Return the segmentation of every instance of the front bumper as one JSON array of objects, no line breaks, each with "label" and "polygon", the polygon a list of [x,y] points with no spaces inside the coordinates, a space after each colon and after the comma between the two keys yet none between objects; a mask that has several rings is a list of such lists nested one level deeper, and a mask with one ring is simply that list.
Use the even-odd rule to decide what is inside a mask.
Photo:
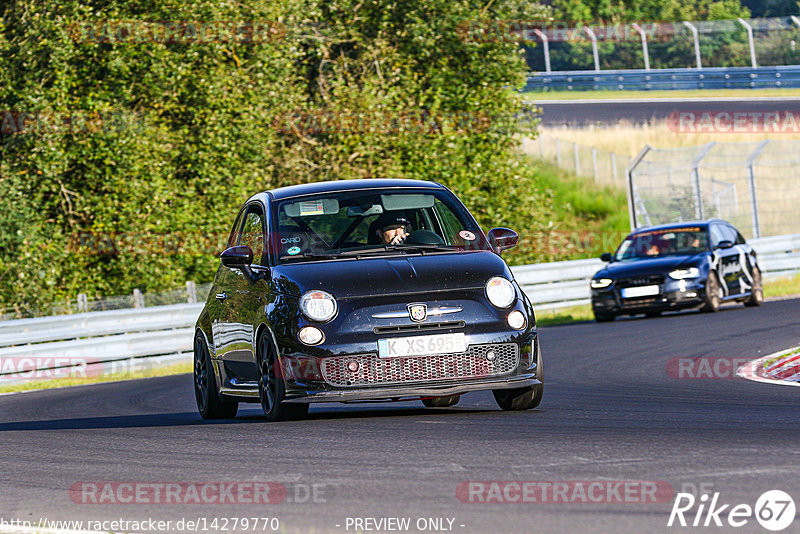
[{"label": "front bumper", "polygon": [[422,397],[436,397],[453,395],[482,390],[511,389],[542,384],[535,374],[525,374],[502,379],[486,380],[470,383],[462,382],[451,384],[400,386],[393,386],[344,390],[312,391],[306,391],[304,396],[299,396],[287,399],[284,403],[348,402],[353,401],[376,400],[400,400],[405,398],[414,399]]},{"label": "front bumper", "polygon": [[590,290],[593,309],[597,312],[608,314],[633,314],[651,311],[666,311],[697,307],[703,303],[705,296],[705,279],[698,279],[676,280],[670,279],[659,285],[659,294],[650,296],[631,298],[622,298],[621,293],[622,288],[616,287],[616,282],[607,288]]}]

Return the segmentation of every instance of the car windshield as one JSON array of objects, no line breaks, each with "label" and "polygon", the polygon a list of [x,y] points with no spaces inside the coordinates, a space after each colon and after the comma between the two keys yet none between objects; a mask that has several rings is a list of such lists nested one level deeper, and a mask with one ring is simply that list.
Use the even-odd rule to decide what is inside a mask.
[{"label": "car windshield", "polygon": [[389,190],[346,191],[297,197],[278,202],[274,214],[272,244],[280,263],[360,255],[448,252],[470,250],[490,250],[485,238],[474,220],[452,194],[445,190]]},{"label": "car windshield", "polygon": [[653,258],[658,257],[680,255],[691,255],[708,250],[708,234],[707,229],[699,227],[683,227],[640,232],[630,235],[625,239],[616,252],[615,259],[618,261]]}]

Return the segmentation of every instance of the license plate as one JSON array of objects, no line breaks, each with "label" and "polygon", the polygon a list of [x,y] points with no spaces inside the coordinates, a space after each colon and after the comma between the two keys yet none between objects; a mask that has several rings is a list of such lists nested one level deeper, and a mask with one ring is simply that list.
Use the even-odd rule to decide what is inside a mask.
[{"label": "license plate", "polygon": [[460,333],[447,334],[381,339],[378,340],[378,354],[380,358],[420,356],[439,354],[448,354],[465,352],[467,348],[465,334]]},{"label": "license plate", "polygon": [[660,287],[657,285],[649,285],[647,286],[624,288],[621,291],[621,296],[624,298],[631,298],[647,296],[658,295],[660,292]]}]

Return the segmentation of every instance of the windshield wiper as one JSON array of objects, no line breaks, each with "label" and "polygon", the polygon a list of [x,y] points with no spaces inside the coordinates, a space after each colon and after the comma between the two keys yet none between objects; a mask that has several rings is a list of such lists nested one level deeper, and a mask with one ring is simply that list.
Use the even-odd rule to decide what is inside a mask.
[{"label": "windshield wiper", "polygon": [[332,252],[330,253],[319,253],[307,252],[302,254],[290,255],[285,255],[280,257],[281,261],[296,259],[329,259],[338,257],[341,254]]}]

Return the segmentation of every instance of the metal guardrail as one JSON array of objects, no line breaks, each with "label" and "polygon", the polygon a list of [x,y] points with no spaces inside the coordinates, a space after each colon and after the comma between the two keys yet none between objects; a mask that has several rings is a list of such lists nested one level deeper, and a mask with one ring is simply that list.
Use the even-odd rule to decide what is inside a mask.
[{"label": "metal guardrail", "polygon": [[[94,312],[0,322],[0,376],[11,374],[2,362],[26,359],[38,369],[50,369],[64,366],[97,365],[156,356],[184,355],[180,361],[186,361],[192,349],[193,325],[204,304],[180,304],[165,306]],[[604,264],[598,258],[512,267],[512,271],[517,281],[538,309],[555,308],[589,303],[589,280]],[[750,242],[759,254],[764,277],[770,277],[800,273],[800,234],[762,238]]]},{"label": "metal guardrail", "polygon": [[641,69],[621,70],[538,72],[529,74],[524,92],[538,92],[552,90],[565,91],[604,90],[680,90],[734,88],[800,88],[800,65],[791,66],[757,67],[719,67],[698,69],[690,68],[680,68],[649,70]]}]

